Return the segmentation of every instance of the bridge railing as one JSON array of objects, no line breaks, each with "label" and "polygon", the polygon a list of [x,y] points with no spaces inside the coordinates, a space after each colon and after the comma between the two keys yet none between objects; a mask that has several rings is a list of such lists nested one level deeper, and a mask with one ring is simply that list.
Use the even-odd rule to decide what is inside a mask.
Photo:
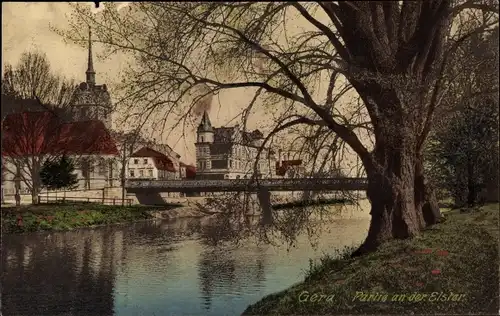
[{"label": "bridge railing", "polygon": [[368,182],[366,178],[295,178],[287,178],[285,179],[260,179],[256,180],[248,179],[232,179],[210,180],[134,180],[126,182],[126,187],[131,188],[160,188],[164,187],[177,188],[197,188],[202,186],[205,187],[228,187],[233,186],[237,187],[252,186],[262,186],[266,187],[296,185],[308,186],[321,185],[366,185]]}]

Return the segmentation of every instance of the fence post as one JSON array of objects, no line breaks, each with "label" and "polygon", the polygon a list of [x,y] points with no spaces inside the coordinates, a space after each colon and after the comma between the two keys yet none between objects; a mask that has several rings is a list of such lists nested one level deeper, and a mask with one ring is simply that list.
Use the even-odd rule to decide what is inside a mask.
[{"label": "fence post", "polygon": [[117,198],[113,198],[113,205],[115,205],[116,199]]},{"label": "fence post", "polygon": [[90,198],[88,196],[87,200],[88,204],[90,202]]}]

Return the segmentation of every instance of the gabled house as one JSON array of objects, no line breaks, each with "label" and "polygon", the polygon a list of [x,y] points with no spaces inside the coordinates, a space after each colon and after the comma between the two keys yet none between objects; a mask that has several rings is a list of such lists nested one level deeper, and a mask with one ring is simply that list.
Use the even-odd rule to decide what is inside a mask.
[{"label": "gabled house", "polygon": [[151,180],[168,179],[180,179],[179,171],[175,169],[172,159],[166,155],[149,147],[143,147],[132,154],[129,159],[127,169],[128,169],[127,176],[130,179],[147,179]]}]

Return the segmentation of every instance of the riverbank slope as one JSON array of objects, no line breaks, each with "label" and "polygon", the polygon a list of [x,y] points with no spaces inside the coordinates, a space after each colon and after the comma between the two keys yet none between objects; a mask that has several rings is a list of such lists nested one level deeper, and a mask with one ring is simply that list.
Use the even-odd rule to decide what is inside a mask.
[{"label": "riverbank slope", "polygon": [[78,228],[133,222],[155,218],[157,213],[168,210],[180,207],[181,205],[144,206],[140,205],[128,206],[119,206],[105,205],[90,203],[57,203],[53,204],[28,205],[17,207],[2,207],[1,212],[2,233],[11,234],[41,231],[66,231]]},{"label": "riverbank slope", "polygon": [[411,240],[395,240],[383,245],[377,252],[355,259],[348,258],[350,253],[346,252],[337,259],[326,257],[318,264],[312,266],[304,281],[282,292],[270,295],[246,309],[243,315],[289,315],[376,314],[433,314],[437,313],[456,314],[477,313],[496,314],[499,309],[498,261],[499,215],[499,204],[490,204],[475,210],[453,210],[446,213],[447,221],[427,229],[419,236]]}]

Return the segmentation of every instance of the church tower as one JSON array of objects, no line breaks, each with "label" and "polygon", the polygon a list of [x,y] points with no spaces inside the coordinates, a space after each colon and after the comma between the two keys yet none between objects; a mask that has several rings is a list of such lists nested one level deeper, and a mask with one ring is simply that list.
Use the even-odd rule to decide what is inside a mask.
[{"label": "church tower", "polygon": [[87,63],[86,78],[85,82],[80,83],[73,95],[71,101],[73,121],[98,120],[103,122],[107,129],[112,129],[112,121],[111,117],[112,109],[111,98],[106,85],[96,85],[96,74],[93,63],[92,44],[92,33],[89,27],[88,50],[88,58]]},{"label": "church tower", "polygon": [[93,65],[92,47],[92,43],[91,39],[92,33],[90,27],[89,29],[88,48],[88,64],[86,74],[86,83],[90,86],[95,86],[95,73]]},{"label": "church tower", "polygon": [[196,147],[196,152],[197,168],[201,170],[211,169],[211,157],[210,146],[214,141],[214,129],[210,121],[209,116],[207,111],[204,111],[202,119],[197,129],[197,141],[195,145]]}]

